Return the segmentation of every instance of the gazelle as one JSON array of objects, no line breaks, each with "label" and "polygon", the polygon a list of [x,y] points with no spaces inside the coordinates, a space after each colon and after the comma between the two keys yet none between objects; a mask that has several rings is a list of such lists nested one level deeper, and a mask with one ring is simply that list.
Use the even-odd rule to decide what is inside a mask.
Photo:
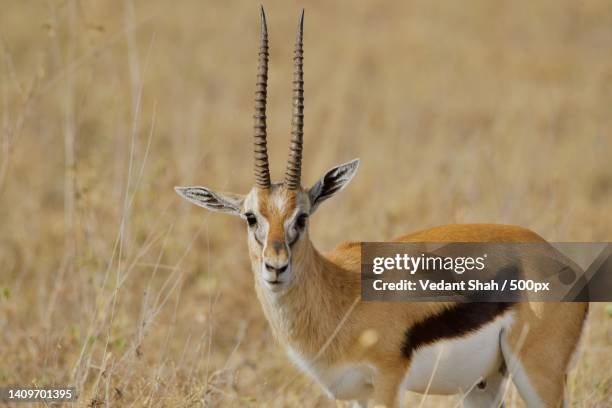
[{"label": "gazelle", "polygon": [[[354,160],[331,169],[310,188],[303,188],[301,182],[303,134],[303,10],[299,21],[294,57],[292,128],[289,157],[283,183],[271,183],[266,142],[266,107],[268,60],[268,39],[265,14],[261,9],[261,37],[255,97],[254,132],[254,162],[255,186],[245,195],[219,193],[205,187],[176,187],[177,193],[194,204],[212,210],[240,216],[248,225],[248,249],[258,297],[275,336],[298,367],[315,379],[330,397],[342,400],[352,400],[359,406],[367,406],[368,399],[387,406],[401,406],[405,390],[434,394],[463,394],[463,406],[492,407],[502,405],[506,378],[510,375],[528,406],[562,406],[566,372],[577,345],[588,308],[585,303],[467,303],[361,302],[360,297],[360,243],[354,242],[344,243],[325,255],[315,248],[309,237],[308,221],[321,204],[347,186],[357,171],[359,160]],[[448,225],[406,235],[392,241],[400,242],[539,242],[544,240],[533,232],[516,226],[485,224],[471,225]]]}]

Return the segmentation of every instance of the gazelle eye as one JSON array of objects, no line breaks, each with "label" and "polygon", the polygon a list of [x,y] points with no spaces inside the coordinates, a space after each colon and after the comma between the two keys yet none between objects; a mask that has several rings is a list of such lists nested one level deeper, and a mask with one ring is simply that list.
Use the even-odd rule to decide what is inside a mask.
[{"label": "gazelle eye", "polygon": [[305,228],[308,215],[306,214],[300,214],[297,218],[295,224],[296,228],[301,230]]},{"label": "gazelle eye", "polygon": [[249,213],[244,214],[245,217],[249,226],[252,227],[256,225],[257,224],[257,220],[256,216],[252,213],[249,212]]}]

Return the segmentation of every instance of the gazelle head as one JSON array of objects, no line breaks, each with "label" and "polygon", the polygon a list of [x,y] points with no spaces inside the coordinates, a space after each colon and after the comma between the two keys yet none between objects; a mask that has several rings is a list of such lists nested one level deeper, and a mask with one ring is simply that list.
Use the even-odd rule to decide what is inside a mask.
[{"label": "gazelle head", "polygon": [[260,285],[274,292],[281,292],[290,286],[299,270],[295,265],[303,261],[305,242],[309,242],[307,237],[308,220],[320,204],[345,187],[356,173],[359,163],[358,159],[335,167],[326,172],[322,178],[311,187],[306,189],[301,186],[301,170],[303,139],[303,27],[303,10],[299,21],[294,56],[292,127],[289,156],[284,181],[280,183],[271,183],[267,150],[266,106],[268,61],[268,36],[264,11],[261,7],[261,38],[255,96],[254,131],[254,164],[255,186],[245,195],[216,192],[206,187],[175,187],[176,192],[190,202],[210,210],[236,215],[244,219],[248,226],[248,245],[254,272]]}]

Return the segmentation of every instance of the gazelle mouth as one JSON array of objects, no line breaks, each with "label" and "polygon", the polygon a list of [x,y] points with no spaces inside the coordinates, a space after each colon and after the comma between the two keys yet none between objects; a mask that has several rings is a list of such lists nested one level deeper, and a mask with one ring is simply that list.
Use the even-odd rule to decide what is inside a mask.
[{"label": "gazelle mouth", "polygon": [[283,283],[282,281],[278,280],[271,281],[269,280],[265,280],[268,284],[275,285],[277,285]]},{"label": "gazelle mouth", "polygon": [[283,291],[286,287],[286,283],[288,283],[284,280],[278,280],[280,279],[271,280],[263,279],[268,290],[274,293]]}]

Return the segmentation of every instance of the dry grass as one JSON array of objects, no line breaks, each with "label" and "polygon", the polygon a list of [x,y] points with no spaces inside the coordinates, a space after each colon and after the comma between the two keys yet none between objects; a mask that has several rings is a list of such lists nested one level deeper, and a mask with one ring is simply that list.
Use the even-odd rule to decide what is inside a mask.
[{"label": "dry grass", "polygon": [[[258,28],[257,4],[251,2],[157,1],[0,1],[0,291],[0,384],[76,384],[81,392],[79,405],[142,406],[333,406],[309,380],[298,374],[273,342],[252,290],[243,225],[234,218],[208,214],[181,201],[171,188],[178,184],[201,184],[244,193],[251,185],[251,122]],[[374,1],[312,2],[306,8],[306,138],[304,180],[312,183],[331,165],[359,156],[363,159],[359,175],[335,202],[326,203],[312,223],[312,234],[318,247],[326,249],[343,239],[380,240],[408,231],[449,222],[504,222],[528,226],[552,241],[612,240],[612,114],[612,7],[607,0],[516,2],[432,2],[421,0],[382,5]],[[279,1],[266,2],[271,40],[269,120],[273,175],[280,177],[289,145],[291,50],[299,6]],[[581,357],[569,380],[572,407],[612,406],[612,320],[601,305],[592,307]],[[429,398],[423,406],[454,406],[457,398]],[[521,406],[512,390],[508,400]]]}]

